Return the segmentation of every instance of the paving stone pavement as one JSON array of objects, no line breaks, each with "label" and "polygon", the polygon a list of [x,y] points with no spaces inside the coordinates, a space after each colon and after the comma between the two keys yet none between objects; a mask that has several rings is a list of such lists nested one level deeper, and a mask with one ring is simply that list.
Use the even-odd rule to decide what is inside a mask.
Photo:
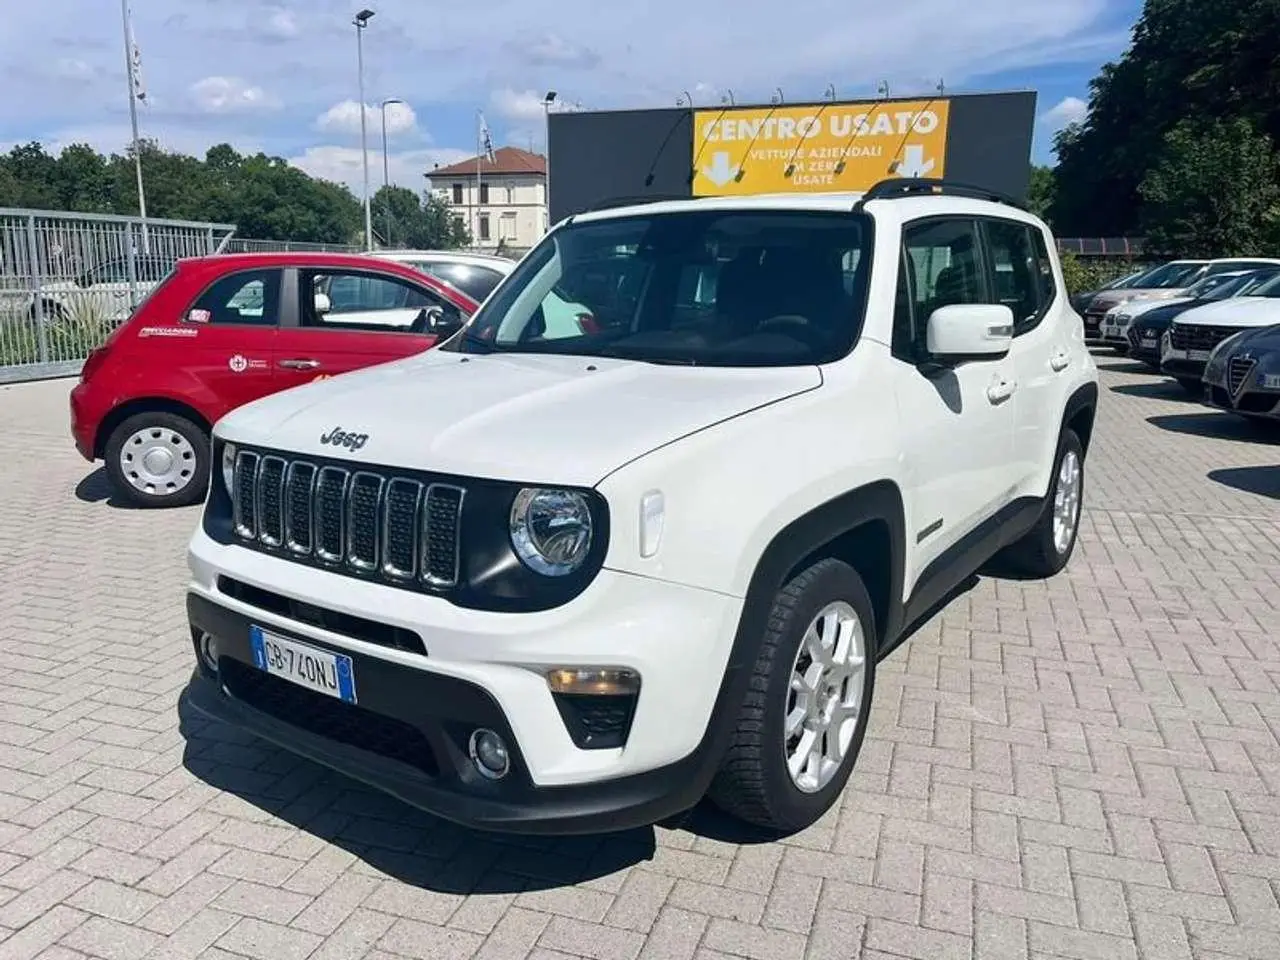
[{"label": "paving stone pavement", "polygon": [[1105,372],[1080,548],[1068,571],[1047,583],[984,579],[935,618],[881,667],[871,730],[843,804],[812,829],[782,842],[759,843],[705,810],[684,826],[603,838],[540,841],[469,834],[277,750],[217,727],[179,733],[177,699],[192,666],[183,613],[184,547],[198,511],[140,512],[113,506],[100,473],[77,458],[66,432],[66,381],[0,388],[0,960],[255,958],[262,960],[524,960],[923,958],[930,960],[1217,960],[1280,957],[1280,448],[1117,359],[1100,359]]}]

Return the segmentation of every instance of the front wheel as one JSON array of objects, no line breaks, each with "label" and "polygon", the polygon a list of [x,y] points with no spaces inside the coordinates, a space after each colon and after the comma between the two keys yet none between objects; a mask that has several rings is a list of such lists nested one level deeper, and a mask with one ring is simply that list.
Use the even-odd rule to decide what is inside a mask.
[{"label": "front wheel", "polygon": [[709,791],[710,800],[730,815],[757,826],[788,833],[809,827],[833,806],[847,782],[864,738],[874,689],[876,625],[871,599],[859,574],[849,565],[831,558],[818,561],[790,580],[775,596],[745,700],[740,707],[733,738]]},{"label": "front wheel", "polygon": [[1004,551],[1004,558],[1018,573],[1037,578],[1045,578],[1055,575],[1067,565],[1074,550],[1077,538],[1084,491],[1084,453],[1082,443],[1074,431],[1065,429],[1060,439],[1049,493],[1041,513],[1034,527]]},{"label": "front wheel", "polygon": [[111,433],[105,448],[105,466],[114,488],[127,502],[140,507],[167,507],[188,506],[202,501],[207,491],[209,477],[210,441],[205,429],[184,417],[164,410],[137,414],[128,418]]}]

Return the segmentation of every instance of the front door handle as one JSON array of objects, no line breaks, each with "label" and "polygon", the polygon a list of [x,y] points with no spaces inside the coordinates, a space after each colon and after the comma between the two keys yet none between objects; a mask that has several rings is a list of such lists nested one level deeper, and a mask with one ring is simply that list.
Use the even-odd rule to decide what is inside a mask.
[{"label": "front door handle", "polygon": [[1060,372],[1068,367],[1071,361],[1069,354],[1064,351],[1060,351],[1051,357],[1050,362],[1051,369],[1055,372]]},{"label": "front door handle", "polygon": [[280,360],[278,365],[283,368],[292,369],[313,369],[320,366],[320,361],[309,358],[292,358]]},{"label": "front door handle", "polygon": [[1005,380],[1002,379],[993,383],[988,387],[987,394],[989,401],[993,404],[998,404],[1003,402],[1010,398],[1015,392],[1017,385],[1015,381]]}]

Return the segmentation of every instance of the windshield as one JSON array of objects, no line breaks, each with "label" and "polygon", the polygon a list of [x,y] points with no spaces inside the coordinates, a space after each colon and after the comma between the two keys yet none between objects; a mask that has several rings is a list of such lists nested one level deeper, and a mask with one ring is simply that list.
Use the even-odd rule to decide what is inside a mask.
[{"label": "windshield", "polygon": [[1107,290],[1132,288],[1137,288],[1143,286],[1139,282],[1147,277],[1153,270],[1144,270],[1118,279],[1107,285],[1103,289]]},{"label": "windshield", "polygon": [[1242,287],[1248,275],[1229,275],[1221,275],[1207,276],[1198,281],[1187,288],[1187,297],[1194,299],[1221,299],[1232,296]]},{"label": "windshield", "polygon": [[870,221],[861,213],[802,211],[701,210],[565,224],[532,250],[463,331],[439,349],[470,353],[513,352],[613,357],[651,362],[725,366],[783,366],[829,362],[846,354],[860,329],[869,262]]},{"label": "windshield", "polygon": [[1248,291],[1247,295],[1251,297],[1259,297],[1280,299],[1280,275],[1276,275],[1265,282]]},{"label": "windshield", "polygon": [[1156,269],[1143,278],[1142,286],[1135,289],[1176,289],[1187,285],[1195,274],[1201,270],[1203,264],[1199,263],[1177,262],[1172,262]]}]

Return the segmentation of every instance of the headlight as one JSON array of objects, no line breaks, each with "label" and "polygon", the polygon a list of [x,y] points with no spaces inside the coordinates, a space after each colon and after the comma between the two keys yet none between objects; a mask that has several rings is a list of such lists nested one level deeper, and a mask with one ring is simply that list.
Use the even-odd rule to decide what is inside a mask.
[{"label": "headlight", "polygon": [[234,491],[234,472],[237,453],[237,449],[232,443],[225,443],[222,448],[221,465],[224,488],[229,492]]},{"label": "headlight", "polygon": [[525,488],[517,494],[510,512],[510,536],[512,545],[518,557],[527,567],[542,575],[556,577],[572,573],[579,568],[588,556],[592,539],[593,525],[588,502],[582,494],[565,490]]}]

